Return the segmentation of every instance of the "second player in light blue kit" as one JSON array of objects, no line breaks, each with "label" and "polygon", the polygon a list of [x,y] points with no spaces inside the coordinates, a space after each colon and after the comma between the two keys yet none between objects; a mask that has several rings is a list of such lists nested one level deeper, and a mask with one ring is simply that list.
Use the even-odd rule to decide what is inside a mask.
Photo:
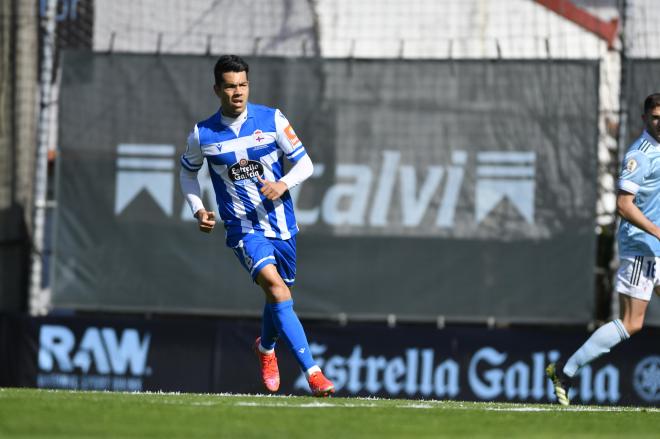
[{"label": "second player in light blue kit", "polygon": [[[221,103],[220,109],[209,118],[196,124],[188,138],[187,148],[181,159],[180,186],[202,232],[210,232],[215,225],[214,212],[204,209],[197,174],[206,159],[215,192],[220,215],[226,229],[226,243],[234,252],[239,261],[265,293],[266,301],[263,312],[261,336],[256,339],[254,348],[260,362],[263,385],[273,393],[279,389],[280,379],[275,352],[276,341],[279,337],[283,338],[307,377],[312,393],[317,396],[327,396],[335,391],[333,383],[326,378],[312,357],[304,330],[294,310],[290,287],[295,283],[296,267],[296,235],[298,231],[289,189],[308,178],[313,173],[313,165],[303,145],[286,118],[279,110],[249,103],[248,64],[236,55],[226,55],[219,58],[214,69],[215,82],[214,90]],[[284,174],[283,162],[284,157],[294,165]]]},{"label": "second player in light blue kit", "polygon": [[565,363],[553,363],[547,366],[546,372],[554,387],[558,402],[563,405],[569,405],[568,391],[572,380],[581,368],[598,357],[609,352],[611,348],[641,330],[647,307],[654,290],[660,283],[660,270],[656,270],[660,257],[660,94],[652,94],[645,99],[642,118],[645,129],[641,136],[630,146],[624,158],[618,184],[617,209],[621,219],[618,235],[620,262],[614,289],[619,293],[621,317],[600,327]]}]

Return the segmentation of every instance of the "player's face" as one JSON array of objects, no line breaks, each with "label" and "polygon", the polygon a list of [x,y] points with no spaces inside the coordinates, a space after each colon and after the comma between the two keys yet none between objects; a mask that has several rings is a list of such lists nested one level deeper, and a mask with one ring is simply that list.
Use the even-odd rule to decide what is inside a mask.
[{"label": "player's face", "polygon": [[231,117],[235,117],[241,114],[245,109],[247,104],[249,92],[249,84],[246,71],[240,72],[227,72],[222,75],[222,83],[214,85],[214,91],[221,101],[221,109],[223,114]]},{"label": "player's face", "polygon": [[655,139],[660,142],[660,106],[658,106],[653,108],[642,116],[645,124],[645,128],[648,133]]}]

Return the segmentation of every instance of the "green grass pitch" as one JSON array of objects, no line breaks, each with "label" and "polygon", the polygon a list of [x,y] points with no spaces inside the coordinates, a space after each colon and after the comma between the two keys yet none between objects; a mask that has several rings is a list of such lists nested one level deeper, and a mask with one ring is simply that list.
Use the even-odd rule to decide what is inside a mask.
[{"label": "green grass pitch", "polygon": [[633,438],[656,437],[660,434],[660,408],[577,406],[564,408],[554,405],[479,403],[448,401],[353,398],[316,399],[311,397],[208,394],[83,392],[0,388],[0,438],[73,438],[92,437],[125,438],[382,438],[492,437],[547,438],[566,437],[614,438],[629,437]]}]

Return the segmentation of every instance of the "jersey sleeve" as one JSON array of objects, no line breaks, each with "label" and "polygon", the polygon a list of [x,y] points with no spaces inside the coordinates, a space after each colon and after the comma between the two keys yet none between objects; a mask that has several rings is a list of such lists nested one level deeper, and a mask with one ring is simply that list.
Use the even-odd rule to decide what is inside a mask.
[{"label": "jersey sleeve", "polygon": [[637,194],[645,179],[650,173],[650,161],[647,155],[639,150],[632,150],[627,153],[624,158],[621,171],[618,182],[618,187],[619,189],[632,194]]},{"label": "jersey sleeve", "polygon": [[305,154],[294,164],[287,174],[283,176],[280,180],[284,182],[287,185],[288,189],[291,189],[305,180],[310,177],[313,173],[314,169],[310,156]]},{"label": "jersey sleeve", "polygon": [[275,113],[276,137],[276,141],[278,146],[285,154],[288,160],[295,163],[306,155],[306,150],[287,119],[278,109]]},{"label": "jersey sleeve", "polygon": [[182,193],[185,199],[188,204],[193,215],[199,210],[205,208],[201,197],[201,188],[197,176],[197,172],[192,172],[183,167],[180,170],[179,180]]},{"label": "jersey sleeve", "polygon": [[180,161],[182,168],[183,168],[191,172],[196,172],[202,168],[204,157],[200,147],[198,126],[196,124],[187,139],[187,146],[185,151],[182,155]]},{"label": "jersey sleeve", "polygon": [[183,194],[193,214],[204,207],[201,197],[201,189],[197,177],[197,173],[202,166],[204,158],[200,147],[198,130],[196,125],[188,136],[186,151],[182,155],[180,160],[181,166],[179,178],[180,178],[180,186]]}]

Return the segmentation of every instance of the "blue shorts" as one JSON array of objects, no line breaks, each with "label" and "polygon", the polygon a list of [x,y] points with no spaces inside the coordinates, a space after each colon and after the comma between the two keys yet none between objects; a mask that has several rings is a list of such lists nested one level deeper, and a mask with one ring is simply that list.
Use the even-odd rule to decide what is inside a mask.
[{"label": "blue shorts", "polygon": [[260,271],[268,264],[274,264],[283,280],[288,286],[292,286],[295,282],[296,268],[296,235],[287,240],[273,238],[268,238],[261,234],[257,233],[250,233],[228,240],[227,245],[232,249],[242,265],[248,271],[255,282]]}]

